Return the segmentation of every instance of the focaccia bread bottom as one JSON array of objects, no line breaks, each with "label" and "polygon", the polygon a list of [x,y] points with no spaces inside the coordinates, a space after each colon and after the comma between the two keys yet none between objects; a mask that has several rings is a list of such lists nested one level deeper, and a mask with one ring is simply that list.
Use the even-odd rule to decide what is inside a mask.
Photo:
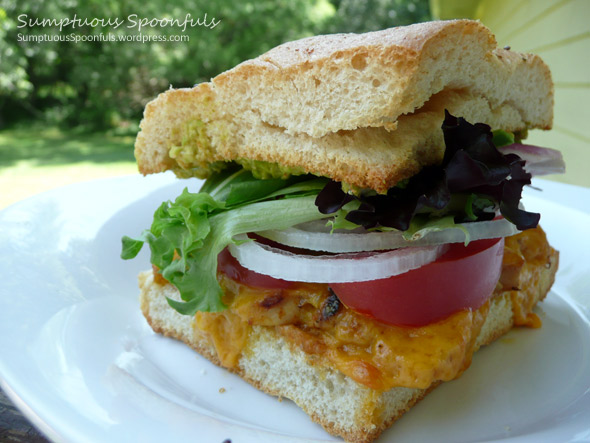
[{"label": "focaccia bread bottom", "polygon": [[[372,389],[327,366],[288,341],[274,327],[253,326],[248,335],[246,349],[240,356],[237,365],[229,369],[257,388],[269,394],[291,399],[313,419],[332,434],[342,436],[346,441],[361,443],[371,442],[439,383],[435,383],[426,389],[398,387],[384,391]],[[551,248],[547,263],[537,266],[534,273],[530,268],[521,268],[518,275],[512,275],[508,277],[532,289],[532,297],[526,302],[520,301],[516,288],[499,292],[492,298],[487,315],[476,341],[475,348],[489,344],[510,330],[516,324],[523,324],[523,319],[536,303],[544,298],[553,283],[558,263],[558,253]],[[168,305],[166,298],[179,299],[178,291],[171,285],[155,283],[153,271],[140,273],[141,308],[146,319],[155,332],[180,340],[217,365],[222,366],[216,348],[204,333],[194,326],[193,317],[179,314]]]}]

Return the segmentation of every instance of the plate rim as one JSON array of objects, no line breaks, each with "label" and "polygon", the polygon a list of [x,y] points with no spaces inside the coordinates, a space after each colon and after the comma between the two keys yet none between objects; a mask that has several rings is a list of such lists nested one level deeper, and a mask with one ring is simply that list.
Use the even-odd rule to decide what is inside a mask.
[{"label": "plate rim", "polygon": [[[51,421],[43,417],[27,397],[31,397],[32,393],[17,392],[13,387],[16,383],[11,383],[6,374],[10,372],[2,355],[0,355],[0,386],[9,398],[32,424],[51,440],[69,439],[67,435],[63,435],[51,425]],[[79,191],[84,187],[100,187],[106,183],[113,184],[130,184],[135,188],[139,186],[145,178],[131,175],[116,177],[110,177],[72,184],[49,190],[13,204],[0,210],[0,223],[4,217],[14,211],[22,211],[35,204],[48,198],[58,197],[72,190]],[[546,195],[552,199],[539,198],[535,195],[530,195],[531,191],[525,191],[524,198],[530,197],[552,202],[572,210],[578,210],[578,208],[572,208],[564,203],[570,203],[575,199],[571,193],[579,192],[590,197],[590,189],[558,182],[551,182],[544,180],[536,180],[534,184],[540,184],[549,191]],[[160,189],[164,186],[181,182],[172,175],[162,176],[154,185],[145,190],[137,190],[136,198],[130,201],[130,203],[144,197],[151,191]],[[578,311],[579,315],[585,317],[585,321],[590,321],[590,311]],[[583,208],[580,212],[586,215],[590,214],[590,208]],[[557,196],[561,199],[557,202],[552,200]],[[571,304],[566,298],[566,303]],[[0,321],[0,332],[2,328]],[[559,297],[563,298],[559,293]]]}]

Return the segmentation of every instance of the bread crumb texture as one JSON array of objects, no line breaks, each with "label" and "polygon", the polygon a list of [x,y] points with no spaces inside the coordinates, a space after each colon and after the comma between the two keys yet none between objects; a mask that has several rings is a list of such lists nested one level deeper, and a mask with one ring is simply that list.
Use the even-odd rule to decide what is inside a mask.
[{"label": "bread crumb texture", "polygon": [[364,34],[340,34],[311,37],[279,46],[255,59],[247,61],[192,89],[168,90],[147,105],[136,142],[135,151],[140,171],[145,174],[172,169],[182,176],[205,177],[225,162],[243,159],[269,162],[381,192],[416,173],[423,167],[441,161],[444,148],[441,127],[445,109],[472,122],[485,122],[495,129],[518,131],[530,128],[551,128],[553,115],[553,87],[549,70],[539,57],[498,48],[491,32],[478,22],[466,20],[423,23]]}]

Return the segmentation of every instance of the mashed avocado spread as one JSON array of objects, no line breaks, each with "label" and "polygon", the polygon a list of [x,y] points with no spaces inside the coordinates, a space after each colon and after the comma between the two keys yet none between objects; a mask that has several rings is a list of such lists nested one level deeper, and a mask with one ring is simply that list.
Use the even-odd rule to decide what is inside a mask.
[{"label": "mashed avocado spread", "polygon": [[182,140],[180,145],[174,145],[169,148],[169,156],[176,161],[179,167],[175,172],[180,176],[184,177],[191,176],[196,176],[200,178],[206,178],[213,172],[219,168],[217,167],[213,169],[210,167],[219,162],[211,163],[210,159],[214,157],[215,151],[211,144],[211,140],[206,133],[204,121],[198,120],[190,120],[176,130],[173,138]]},{"label": "mashed avocado spread", "polygon": [[[212,146],[210,137],[206,134],[206,124],[201,120],[190,120],[177,129],[176,137],[181,139],[180,145],[174,145],[169,148],[169,156],[176,161],[179,167],[175,169],[176,175],[183,178],[195,176],[201,178],[206,178],[213,173],[218,172],[226,168],[231,162],[217,161],[210,161],[216,157],[216,149]],[[246,169],[251,171],[254,177],[260,179],[280,178],[285,179],[292,175],[301,175],[306,173],[301,167],[291,167],[272,162],[239,158],[234,161]]]},{"label": "mashed avocado spread", "polygon": [[238,159],[235,161],[246,169],[251,171],[254,177],[260,179],[268,179],[275,178],[286,179],[293,175],[301,175],[306,173],[301,167],[290,167],[276,163],[256,160],[242,159]]}]

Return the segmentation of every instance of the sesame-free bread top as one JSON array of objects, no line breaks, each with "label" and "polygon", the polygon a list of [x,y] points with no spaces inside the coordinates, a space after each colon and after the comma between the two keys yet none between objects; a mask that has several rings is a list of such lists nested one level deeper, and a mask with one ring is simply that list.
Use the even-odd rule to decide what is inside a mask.
[{"label": "sesame-free bread top", "polygon": [[[244,159],[269,162],[381,192],[418,172],[422,167],[441,161],[444,149],[441,127],[445,109],[472,122],[483,122],[493,127],[516,131],[534,127],[549,128],[552,122],[553,91],[549,70],[538,57],[495,48],[495,42],[487,29],[477,22],[463,20],[429,23],[359,35],[318,36],[283,45],[191,89],[168,90],[147,105],[134,150],[140,171],[145,174],[172,169],[186,174],[207,177],[209,164]],[[357,67],[360,52],[366,65],[362,70]]]},{"label": "sesame-free bread top", "polygon": [[444,89],[462,89],[487,99],[493,109],[507,102],[519,110],[524,122],[531,127],[549,128],[552,123],[552,83],[549,70],[539,57],[497,48],[497,43],[491,32],[479,22],[470,20],[428,22],[362,34],[321,35],[283,44],[252,60],[246,61],[213,79],[223,110],[231,115],[250,109],[265,123],[285,129],[289,134],[304,133],[316,137],[343,130],[392,125],[400,115],[411,113],[428,101],[430,97]]}]

